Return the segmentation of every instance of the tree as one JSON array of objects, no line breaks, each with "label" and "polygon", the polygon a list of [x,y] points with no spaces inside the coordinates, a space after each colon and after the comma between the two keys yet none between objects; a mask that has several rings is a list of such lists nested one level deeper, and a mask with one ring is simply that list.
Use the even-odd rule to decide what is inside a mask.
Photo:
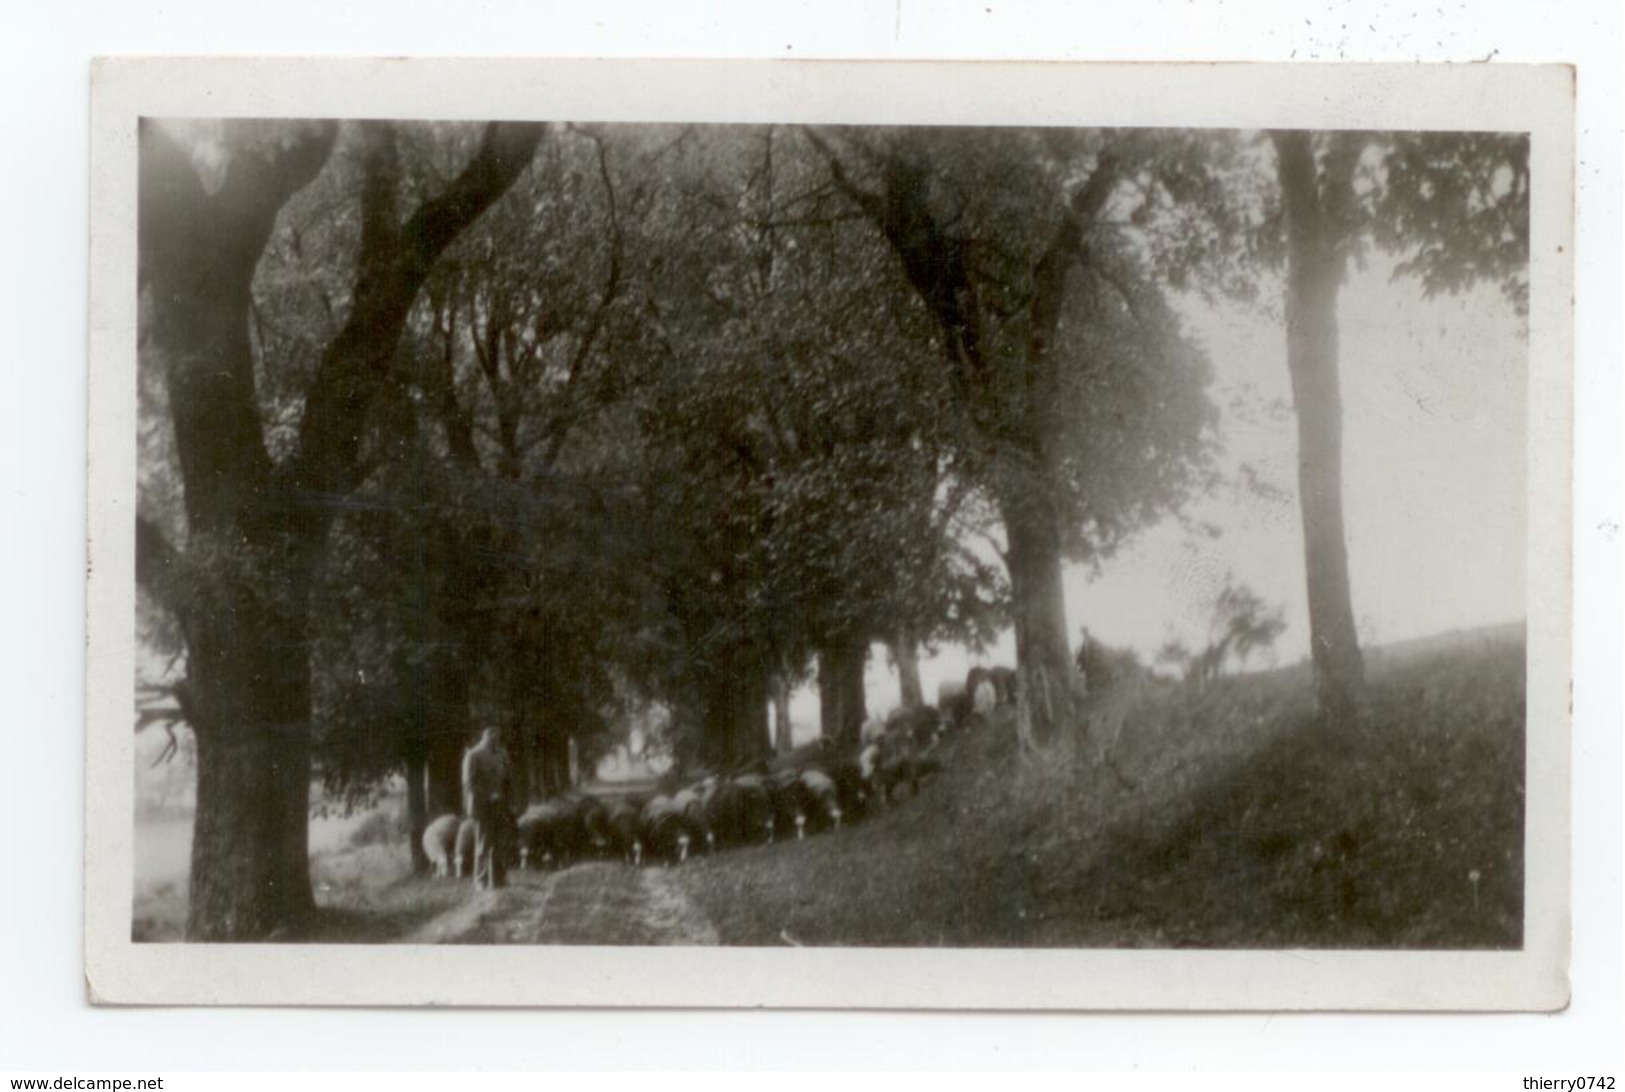
[{"label": "tree", "polygon": [[833,182],[886,240],[905,278],[936,325],[938,360],[963,428],[955,470],[990,498],[1002,527],[1021,680],[1018,719],[1040,743],[1081,722],[1073,713],[1077,698],[1062,589],[1063,561],[1098,558],[1156,513],[1177,506],[1199,482],[1208,456],[1212,410],[1205,396],[1208,362],[1184,335],[1158,284],[1189,285],[1220,260],[1239,222],[1225,201],[1226,143],[1186,135],[1021,130],[978,133],[916,130],[807,136],[827,158]]},{"label": "tree", "polygon": [[1240,668],[1255,654],[1268,652],[1287,627],[1280,607],[1271,610],[1252,588],[1230,582],[1220,594],[1215,604],[1212,628],[1213,636],[1212,644],[1222,648],[1218,664],[1222,670],[1224,657],[1233,657]]},{"label": "tree", "polygon": [[360,203],[360,237],[349,313],[308,374],[295,428],[280,457],[274,457],[262,422],[250,328],[255,270],[284,205],[320,173],[333,152],[339,129],[335,124],[232,123],[188,134],[145,120],[140,133],[139,280],[148,304],[141,366],[162,370],[184,493],[184,544],[147,518],[137,520],[137,579],[178,618],[186,643],[186,710],[198,744],[198,787],[187,930],[193,940],[253,940],[294,928],[314,906],[307,862],[311,754],[310,596],[333,517],[363,475],[359,458],[368,411],[390,375],[401,330],[420,288],[439,255],[522,172],[542,133],[540,125],[492,124],[458,177],[403,218],[398,214],[400,173],[396,129],[384,123],[356,125],[353,146]]},{"label": "tree", "polygon": [[918,662],[918,645],[911,633],[901,632],[888,643],[893,665],[898,674],[900,689],[900,706],[905,709],[913,709],[925,704]]},{"label": "tree", "polygon": [[1281,608],[1271,610],[1257,594],[1246,586],[1228,581],[1214,602],[1210,619],[1208,644],[1194,653],[1179,641],[1170,639],[1161,646],[1155,657],[1156,664],[1179,671],[1186,681],[1200,690],[1223,675],[1227,663],[1234,660],[1239,669],[1255,654],[1269,651],[1286,627]]},{"label": "tree", "polygon": [[[380,391],[364,462],[371,468],[332,528],[319,595],[336,609],[316,618],[316,760],[328,796],[367,804],[387,776],[405,767],[409,847],[421,867],[420,834],[431,816],[460,809],[459,760],[476,718],[503,726],[521,794],[545,795],[571,783],[573,753],[590,766],[616,694],[606,642],[617,620],[616,575],[638,571],[617,548],[624,540],[593,476],[598,454],[580,455],[594,429],[594,391],[604,363],[596,352],[615,293],[618,238],[603,141],[567,127],[542,144],[519,180],[442,255],[409,316],[390,382]],[[256,322],[269,375],[294,372],[285,343],[325,341],[317,332],[334,309],[328,298],[311,308],[311,284],[346,255],[344,232],[300,215],[277,237],[262,261]],[[416,125],[400,132],[402,189],[433,194],[444,187],[473,150],[463,131]],[[310,201],[320,211],[342,202]]]},{"label": "tree", "polygon": [[1194,655],[1184,643],[1174,638],[1169,638],[1158,649],[1154,656],[1154,662],[1157,666],[1167,668],[1182,676],[1188,676],[1188,668],[1194,659]]},{"label": "tree", "polygon": [[[618,185],[605,137],[570,125],[542,146],[528,173],[446,257],[415,328],[416,388],[460,482],[457,525],[472,529],[456,562],[466,575],[445,603],[461,641],[460,670],[470,673],[482,665],[492,674],[487,704],[503,709],[521,788],[527,795],[549,795],[572,783],[571,743],[584,755],[616,688],[604,667],[616,597],[614,560],[626,536],[617,531],[598,481],[605,444],[598,418],[615,372],[606,348],[613,337],[622,285],[621,203],[637,211],[642,185]],[[636,162],[623,173],[637,178]]]},{"label": "tree", "polygon": [[1274,148],[1286,253],[1286,352],[1298,419],[1300,502],[1303,516],[1311,647],[1318,703],[1329,725],[1348,721],[1363,685],[1363,668],[1350,592],[1342,499],[1342,415],[1339,385],[1337,299],[1349,265],[1369,242],[1401,257],[1397,274],[1420,278],[1425,295],[1459,290],[1485,279],[1498,283],[1521,312],[1527,291],[1528,233],[1528,137],[1516,134],[1384,134],[1276,131],[1269,134]]},{"label": "tree", "polygon": [[641,301],[638,352],[644,370],[626,383],[641,426],[650,521],[662,540],[653,566],[665,587],[671,672],[662,689],[684,723],[704,738],[692,754],[720,767],[758,757],[768,748],[767,697],[787,680],[800,680],[815,656],[825,685],[824,721],[830,736],[855,741],[862,718],[862,666],[871,639],[906,625],[925,635],[967,625],[980,614],[966,606],[987,574],[967,563],[950,531],[955,502],[940,491],[946,434],[954,427],[934,375],[933,326],[891,269],[889,253],[828,185],[826,168],[804,143],[770,127],[679,133],[654,176],[659,179],[649,215],[639,218],[628,244],[629,293]]},{"label": "tree", "polygon": [[1298,420],[1298,485],[1303,515],[1311,642],[1318,701],[1324,715],[1334,723],[1347,719],[1364,677],[1351,600],[1342,501],[1342,445],[1336,302],[1348,259],[1348,232],[1355,205],[1354,176],[1362,142],[1339,136],[1329,144],[1323,166],[1317,166],[1311,133],[1273,132],[1287,240],[1286,306],[1287,354]]}]

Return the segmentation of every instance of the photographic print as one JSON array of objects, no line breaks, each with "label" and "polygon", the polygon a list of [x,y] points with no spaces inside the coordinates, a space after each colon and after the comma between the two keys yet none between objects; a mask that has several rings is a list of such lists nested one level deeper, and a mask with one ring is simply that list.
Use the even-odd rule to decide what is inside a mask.
[{"label": "photographic print", "polygon": [[1568,70],[1088,66],[112,61],[98,66],[93,192],[91,658],[87,960],[93,998],[114,1001],[1056,1008],[1553,1008],[1566,1002],[1570,83]]}]

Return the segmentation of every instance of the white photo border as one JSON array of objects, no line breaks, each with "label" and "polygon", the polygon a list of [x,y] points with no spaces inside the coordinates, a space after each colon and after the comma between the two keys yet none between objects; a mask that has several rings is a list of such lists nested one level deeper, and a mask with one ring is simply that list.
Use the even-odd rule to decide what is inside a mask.
[{"label": "white photo border", "polygon": [[[943,62],[163,59],[105,59],[94,66],[92,99],[85,915],[85,975],[91,1001],[110,1004],[402,1005],[1017,1010],[1549,1010],[1568,1004],[1570,929],[1570,693],[1572,560],[1574,72],[1569,66],[1447,65],[1114,64]],[[136,121],[141,117],[285,117],[1013,125],[1529,131],[1532,175],[1528,422],[1528,641],[1524,948],[1519,951],[1218,951],[323,945],[136,944],[131,940],[136,450]]]}]

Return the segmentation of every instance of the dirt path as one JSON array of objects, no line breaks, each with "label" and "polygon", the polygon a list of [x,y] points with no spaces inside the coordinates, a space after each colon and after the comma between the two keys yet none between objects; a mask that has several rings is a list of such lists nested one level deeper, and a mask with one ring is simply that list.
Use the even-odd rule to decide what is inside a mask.
[{"label": "dirt path", "polygon": [[644,920],[662,938],[654,943],[684,945],[717,945],[720,940],[718,932],[701,907],[685,895],[667,868],[640,870],[639,878],[646,900],[647,912]]},{"label": "dirt path", "polygon": [[619,863],[590,862],[556,872],[519,872],[511,874],[509,885],[500,891],[469,892],[469,898],[429,921],[404,938],[409,943],[672,945],[715,945],[719,936],[701,909],[685,896],[665,867],[631,868]]}]

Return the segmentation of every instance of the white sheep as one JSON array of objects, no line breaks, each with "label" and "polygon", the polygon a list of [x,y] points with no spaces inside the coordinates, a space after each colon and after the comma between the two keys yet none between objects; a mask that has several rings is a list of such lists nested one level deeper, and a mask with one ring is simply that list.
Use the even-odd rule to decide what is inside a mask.
[{"label": "white sheep", "polygon": [[454,866],[454,857],[461,824],[460,818],[453,814],[444,814],[429,823],[422,834],[422,846],[437,878],[451,876]]}]

